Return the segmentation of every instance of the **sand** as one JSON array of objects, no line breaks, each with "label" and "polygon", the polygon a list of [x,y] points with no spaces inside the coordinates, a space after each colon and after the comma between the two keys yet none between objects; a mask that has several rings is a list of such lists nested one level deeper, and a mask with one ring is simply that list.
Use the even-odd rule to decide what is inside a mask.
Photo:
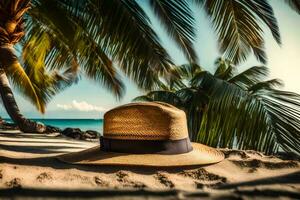
[{"label": "sand", "polygon": [[17,131],[0,131],[0,198],[14,197],[16,199],[20,199],[36,197],[42,197],[50,199],[58,197],[88,198],[97,199],[101,197],[111,199],[158,199],[196,199],[200,198],[205,199],[268,199],[272,198],[285,199],[300,199],[300,159],[296,157],[281,156],[281,158],[273,156],[267,156],[255,151],[243,151],[222,149],[226,156],[225,160],[217,164],[206,166],[179,168],[153,168],[98,166],[86,166],[66,164],[56,160],[55,156],[64,153],[78,151],[98,145],[97,141],[78,141],[53,134],[48,135],[34,134],[24,134]]}]

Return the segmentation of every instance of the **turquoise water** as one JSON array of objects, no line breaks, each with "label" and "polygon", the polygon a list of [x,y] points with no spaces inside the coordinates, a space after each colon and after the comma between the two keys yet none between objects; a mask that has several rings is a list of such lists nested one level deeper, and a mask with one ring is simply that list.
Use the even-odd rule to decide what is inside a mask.
[{"label": "turquoise water", "polygon": [[[103,120],[101,119],[34,119],[32,120],[37,121],[47,125],[49,125],[61,128],[62,129],[64,129],[68,127],[75,128],[79,128],[82,130],[94,130],[99,132],[102,133],[103,124]],[[5,119],[6,121],[11,122],[11,120],[9,119]]]}]

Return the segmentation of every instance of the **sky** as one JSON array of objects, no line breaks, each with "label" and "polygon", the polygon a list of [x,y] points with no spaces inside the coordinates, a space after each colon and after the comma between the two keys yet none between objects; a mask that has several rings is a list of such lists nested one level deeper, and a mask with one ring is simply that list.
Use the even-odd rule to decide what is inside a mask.
[{"label": "sky", "polygon": [[[56,96],[52,100],[47,106],[46,114],[42,115],[25,99],[15,91],[15,97],[21,111],[26,117],[31,118],[92,118],[90,119],[102,118],[104,113],[110,109],[119,105],[131,102],[133,98],[144,93],[144,92],[138,89],[133,82],[124,77],[124,82],[126,86],[126,92],[124,96],[121,100],[117,100],[114,96],[99,83],[88,80],[84,77],[81,77],[80,81]],[[270,70],[270,74],[269,78],[279,78],[286,84],[281,89],[295,92],[300,94],[300,58],[300,16],[286,5],[283,0],[269,0],[274,10],[275,16],[277,18],[282,40],[282,45],[280,46],[276,43],[269,31],[265,30],[266,51],[268,58],[267,66]],[[208,19],[201,8],[194,6],[192,7],[196,20],[195,26],[197,35],[194,45],[200,61],[200,65],[207,70],[214,71],[214,61],[221,55],[218,50],[215,35],[211,27]],[[168,36],[144,0],[139,0],[139,2],[146,12],[149,15],[154,29],[157,33],[163,45],[171,56],[176,64],[183,64],[188,62],[182,53],[175,44]],[[238,71],[242,71],[252,66],[261,65],[252,55],[246,61],[238,66]],[[2,105],[0,108],[0,116],[4,118],[8,117]]]}]

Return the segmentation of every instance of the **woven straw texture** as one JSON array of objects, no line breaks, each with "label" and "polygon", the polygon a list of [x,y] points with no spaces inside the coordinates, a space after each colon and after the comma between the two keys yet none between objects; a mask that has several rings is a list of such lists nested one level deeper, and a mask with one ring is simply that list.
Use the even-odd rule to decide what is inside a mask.
[{"label": "woven straw texture", "polygon": [[104,128],[103,133],[104,137],[108,138],[134,140],[179,140],[188,137],[188,131],[186,121],[186,116],[184,112],[177,108],[168,104],[157,102],[144,102],[142,103],[133,103],[118,107],[107,112],[104,116]]},{"label": "woven straw texture", "polygon": [[[188,137],[188,133],[185,113],[182,111],[168,104],[156,102],[150,103],[134,103],[121,106],[107,112],[104,117],[104,137],[116,139],[139,140],[180,140]],[[102,165],[117,165],[140,166],[172,167],[179,166],[199,165],[216,163],[222,161],[224,158],[224,154],[216,149],[197,143],[192,143],[193,150],[187,153],[169,155],[157,154],[137,154],[110,152],[101,151],[100,146],[99,145],[93,148],[78,152],[62,155],[57,158],[60,160],[68,163],[79,164]]]}]

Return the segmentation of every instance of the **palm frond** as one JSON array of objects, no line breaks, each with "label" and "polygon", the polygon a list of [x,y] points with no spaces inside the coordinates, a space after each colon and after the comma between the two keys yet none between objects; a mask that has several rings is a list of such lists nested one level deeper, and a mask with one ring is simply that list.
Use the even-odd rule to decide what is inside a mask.
[{"label": "palm frond", "polygon": [[186,64],[177,66],[173,66],[173,70],[175,74],[169,78],[167,82],[169,85],[169,87],[165,86],[167,87],[161,88],[163,87],[158,87],[158,88],[166,90],[163,88],[169,88],[169,90],[177,90],[181,88],[188,87],[188,81],[192,78],[194,74],[202,71],[201,67],[198,64],[194,63],[189,63],[191,64]]},{"label": "palm frond", "polygon": [[299,119],[300,113],[299,108],[300,102],[299,95],[276,90],[264,90],[254,95],[250,94],[238,87],[220,80],[216,80],[215,84],[210,88],[211,92],[210,100],[206,111],[203,116],[200,129],[197,140],[213,146],[229,147],[230,148],[236,147],[240,149],[252,149],[269,153],[274,153],[278,151],[279,147],[285,150],[300,153],[299,149],[297,148],[300,144],[299,135],[300,120]]},{"label": "palm frond", "polygon": [[294,10],[299,14],[300,14],[300,1],[298,0],[285,0],[286,3]]},{"label": "palm frond", "polygon": [[199,88],[184,88],[177,91],[176,92],[177,96],[180,97],[180,98],[182,102],[182,106],[181,107],[177,106],[185,111],[187,116],[187,120],[189,133],[189,136],[192,141],[195,141],[197,137],[197,133],[198,133],[201,122],[202,121],[198,119],[201,119],[208,103],[209,101],[209,97],[207,93],[203,90]]},{"label": "palm frond", "polygon": [[80,34],[76,37],[79,42],[77,47],[78,51],[78,59],[82,62],[80,62],[82,69],[88,78],[100,83],[103,85],[118,98],[122,97],[124,93],[125,87],[118,72],[114,65],[112,60],[97,42],[94,41],[85,31],[78,27],[78,31]]},{"label": "palm frond", "polygon": [[24,69],[19,62],[17,56],[16,56],[12,47],[8,48],[5,48],[1,47],[0,50],[0,61],[7,75],[11,80],[13,84],[17,89],[24,94],[26,94],[26,96],[36,107],[40,112],[44,113],[45,109],[45,106],[39,98],[36,90],[30,79],[27,75]]},{"label": "palm frond", "polygon": [[252,93],[260,92],[262,90],[271,90],[276,88],[277,87],[281,87],[283,86],[283,82],[279,79],[273,79],[266,81],[262,81],[255,84],[248,88],[248,91]]},{"label": "palm frond", "polygon": [[228,60],[221,58],[220,58],[216,60],[215,64],[217,67],[216,72],[215,70],[214,76],[218,78],[223,80],[227,80],[231,78],[234,74],[236,71],[236,67]]},{"label": "palm frond", "polygon": [[[47,32],[45,31],[38,35],[32,34],[30,37],[26,38],[23,44],[22,59],[24,64],[23,65],[26,73],[35,88],[38,97],[44,106],[51,100],[51,98],[55,95],[63,90],[67,87],[71,86],[77,80],[78,64],[75,59],[73,64],[67,69],[64,72],[60,73],[57,70],[49,72],[46,67],[46,59],[48,56],[48,52],[53,50],[52,47],[52,41]],[[26,95],[26,93],[22,95]]]},{"label": "palm frond", "polygon": [[[29,16],[27,16],[28,21],[26,24],[27,33],[22,42],[22,47],[23,57],[26,62],[30,61],[31,51],[35,51],[35,48],[29,48],[34,46],[40,47],[41,51],[45,52],[45,56],[35,54],[35,59],[39,58],[41,65],[46,65],[46,68],[50,70],[60,70],[71,66],[73,61],[76,56],[76,49],[74,39],[75,41],[76,25],[67,17],[67,13],[52,0],[52,3],[47,0],[36,2],[34,7],[29,11]],[[41,44],[38,42],[42,42]]]},{"label": "palm frond", "polygon": [[[243,149],[251,149],[271,154],[275,153],[279,150],[292,151],[300,154],[300,95],[290,92],[282,91],[274,89],[282,84],[280,80],[276,79],[263,81],[269,71],[266,67],[255,66],[227,80],[223,80],[216,76],[206,71],[195,71],[190,81],[190,85],[171,91],[153,91],[144,96],[139,97],[138,100],[145,101],[161,101],[172,104],[185,111],[191,140],[216,147],[223,147]],[[225,66],[219,66],[219,74],[225,73],[230,63],[223,63]]]},{"label": "palm frond", "polygon": [[152,29],[150,20],[140,6],[133,0],[125,0],[121,1],[117,0],[112,0],[96,1],[92,0],[89,7],[91,15],[85,18],[85,23],[92,28],[88,29],[92,37],[97,40],[106,47],[105,51],[118,62],[120,67],[126,75],[133,79],[141,88],[150,89],[154,87],[159,78],[159,76],[168,73],[171,69],[170,67],[172,63],[171,59],[160,43],[158,37]]},{"label": "palm frond", "polygon": [[[274,14],[273,9],[267,0],[258,0],[250,1],[244,0],[243,3],[244,3],[248,6],[251,11],[255,13],[259,20],[260,19],[268,27],[275,40],[278,44],[281,44],[281,39],[278,24]],[[258,51],[258,55],[259,57],[259,53]],[[254,53],[256,53],[255,50]]]},{"label": "palm frond", "polygon": [[[276,146],[276,139],[267,135],[268,133],[266,123],[266,115],[260,110],[260,105],[254,103],[252,99],[248,97],[246,92],[233,85],[227,84],[220,80],[216,80],[214,86],[210,88],[211,98],[206,111],[203,116],[200,129],[198,134],[197,141],[202,142],[209,145],[229,148],[236,147],[240,149],[254,149],[267,152],[270,151],[277,151],[278,146]],[[267,140],[273,145],[269,145],[267,149],[264,149],[261,145],[266,142],[266,138],[271,138],[274,140]],[[260,137],[262,133],[266,137]]]},{"label": "palm frond", "polygon": [[[112,61],[104,50],[102,49],[101,44],[97,43],[89,34],[87,30],[83,29],[78,23],[73,20],[79,16],[72,16],[73,10],[69,10],[64,7],[68,5],[61,2],[55,3],[47,0],[38,3],[31,12],[31,21],[33,22],[30,28],[30,36],[27,40],[27,43],[34,43],[32,38],[47,34],[52,46],[48,49],[44,46],[42,47],[48,51],[46,58],[41,58],[48,69],[66,69],[65,72],[69,72],[67,78],[64,72],[64,79],[69,78],[68,84],[71,79],[77,78],[70,75],[72,70],[75,77],[78,70],[80,65],[86,76],[100,83],[116,95],[116,97],[120,98],[124,91],[124,87],[117,72],[113,65]],[[27,52],[28,46],[24,45],[23,51]],[[43,12],[40,11],[47,8],[47,11]],[[42,29],[41,30],[41,26],[46,28]],[[73,4],[69,9],[73,8]],[[39,26],[38,29],[34,27]]]},{"label": "palm frond", "polygon": [[260,82],[268,75],[269,71],[267,67],[263,66],[254,66],[236,75],[227,81],[230,83],[232,83],[246,90],[247,89],[253,85],[258,84],[256,83]]},{"label": "palm frond", "polygon": [[181,107],[182,106],[182,102],[180,98],[176,95],[176,93],[169,91],[164,91],[160,90],[162,91],[153,91],[146,94],[148,95],[139,96],[132,100],[135,101],[156,101],[165,102],[171,104],[175,106]]},{"label": "palm frond", "polygon": [[132,101],[136,102],[143,101],[150,102],[154,101],[152,98],[147,95],[141,95],[143,96],[138,96],[133,99]]},{"label": "palm frond", "polygon": [[283,150],[288,151],[292,151],[300,153],[299,147],[300,143],[300,95],[295,93],[291,92],[282,91],[273,89],[274,90],[269,90],[263,93],[258,94],[259,99],[260,98],[263,105],[268,114],[269,122],[272,126],[272,130],[276,137],[277,142]]},{"label": "palm frond", "polygon": [[177,66],[175,66],[175,69],[178,73],[182,79],[191,79],[193,76],[195,74],[202,71],[201,65],[200,67],[199,65],[195,63],[190,63],[192,64],[185,64]]},{"label": "palm frond", "polygon": [[155,13],[158,17],[158,18],[169,34],[176,42],[178,46],[182,49],[187,59],[192,63],[196,63],[198,60],[196,53],[193,47],[193,43],[195,36],[194,23],[194,19],[191,10],[187,1],[185,0],[176,0],[172,1],[164,0],[150,0],[150,4]]},{"label": "palm frond", "polygon": [[195,88],[206,88],[210,87],[211,83],[212,85],[215,79],[212,74],[211,74],[207,71],[200,71],[202,72],[195,73],[191,80],[190,81],[190,85]]},{"label": "palm frond", "polygon": [[[85,57],[86,61],[82,66],[83,71],[84,71],[86,76],[91,79],[104,85],[107,89],[115,94],[117,98],[121,98],[123,95],[125,87],[122,81],[121,82],[121,77],[118,73],[112,62],[107,56],[106,54],[99,49],[97,49],[97,46],[93,46],[95,47],[87,51],[85,55],[81,55]],[[101,59],[98,58],[100,57]]]},{"label": "palm frond", "polygon": [[255,0],[251,1],[243,0],[226,0],[228,1],[218,0],[212,1],[206,0],[203,4],[205,10],[210,18],[219,38],[220,49],[224,54],[225,58],[231,60],[236,64],[246,59],[250,52],[253,52],[257,59],[261,62],[266,63],[266,57],[264,49],[263,31],[259,19],[269,28],[277,42],[280,43],[280,38],[278,25],[271,6],[270,6],[266,0]]}]

